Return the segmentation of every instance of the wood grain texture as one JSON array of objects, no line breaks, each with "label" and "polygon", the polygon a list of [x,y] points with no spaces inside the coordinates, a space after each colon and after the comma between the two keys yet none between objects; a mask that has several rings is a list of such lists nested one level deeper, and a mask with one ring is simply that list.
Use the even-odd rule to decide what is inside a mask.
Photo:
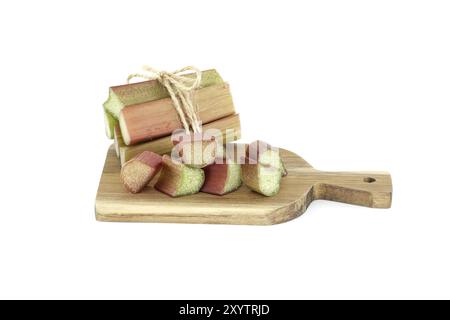
[{"label": "wood grain texture", "polygon": [[120,166],[115,155],[113,145],[108,152],[97,195],[95,207],[97,221],[124,222],[202,223],[227,224],[270,225],[288,221],[302,215],[313,200],[322,199],[342,202],[376,208],[389,208],[391,204],[392,192],[391,176],[387,173],[377,172],[322,172],[313,168],[299,156],[289,151],[281,149],[281,155],[288,171],[288,175],[283,178],[280,192],[274,197],[265,197],[253,192],[243,185],[236,191],[223,196],[217,196],[204,193],[178,198],[172,198],[153,189],[151,185],[145,188],[141,194],[130,194],[124,188],[120,180]]}]

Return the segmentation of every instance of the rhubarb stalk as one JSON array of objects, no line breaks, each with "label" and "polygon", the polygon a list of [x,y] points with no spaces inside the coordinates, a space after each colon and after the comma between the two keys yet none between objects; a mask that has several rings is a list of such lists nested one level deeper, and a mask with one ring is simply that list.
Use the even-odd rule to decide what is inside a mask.
[{"label": "rhubarb stalk", "polygon": [[231,192],[237,190],[240,186],[242,182],[241,177],[241,168],[240,164],[233,163],[229,160],[224,163],[215,163],[208,166],[204,168],[205,176],[205,182],[201,190],[202,192],[214,194],[219,195],[223,195]]},{"label": "rhubarb stalk", "polygon": [[125,163],[121,170],[121,179],[126,189],[132,193],[137,193],[147,186],[154,176],[158,173],[161,168],[162,160],[161,156],[152,152],[146,151],[131,160]]},{"label": "rhubarb stalk", "polygon": [[[151,81],[146,81],[123,85],[118,86],[114,86],[109,89],[109,96],[107,100],[103,105],[106,111],[108,111],[114,118],[118,119],[120,112],[124,107],[145,102],[168,98],[169,94],[164,86],[163,86],[156,80],[149,80]],[[202,88],[223,83],[223,81],[216,70],[207,70],[202,72],[202,76],[200,86]],[[194,77],[194,74],[189,74],[188,77]]]},{"label": "rhubarb stalk", "polygon": [[242,181],[252,190],[266,196],[274,196],[280,191],[281,177],[286,174],[287,174],[279,153],[278,149],[271,148],[270,145],[260,141],[255,141],[248,146],[245,162],[242,166]]},{"label": "rhubarb stalk", "polygon": [[[171,152],[174,146],[171,136],[168,136],[131,146],[124,145],[120,146],[120,155],[121,163],[123,164],[130,159],[144,151],[151,151],[160,154],[166,154]],[[240,119],[238,113],[212,122],[207,124],[203,125],[203,132],[206,132],[211,129],[216,129],[222,136],[222,143],[231,142],[240,139],[241,135],[240,126]]]},{"label": "rhubarb stalk", "polygon": [[204,171],[201,169],[188,167],[180,162],[172,161],[169,155],[164,155],[162,158],[163,167],[159,178],[154,188],[172,197],[176,197],[193,194],[198,192],[202,186],[205,178]]},{"label": "rhubarb stalk", "polygon": [[[126,145],[133,145],[142,142],[169,135],[176,129],[182,129],[183,127],[178,114],[170,98],[157,100],[129,106],[125,108],[120,112],[119,121],[124,141]],[[193,103],[197,106],[199,119],[204,124],[234,114],[235,111],[228,84],[221,84],[196,90],[193,94]]]}]

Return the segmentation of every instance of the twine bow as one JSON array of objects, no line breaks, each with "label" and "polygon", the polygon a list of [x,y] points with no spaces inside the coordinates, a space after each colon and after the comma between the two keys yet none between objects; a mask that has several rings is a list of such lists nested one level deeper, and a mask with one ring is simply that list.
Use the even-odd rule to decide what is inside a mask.
[{"label": "twine bow", "polygon": [[[184,128],[189,135],[189,127],[191,126],[194,133],[198,133],[201,132],[201,126],[198,115],[198,107],[192,103],[192,92],[200,86],[201,78],[201,71],[195,67],[189,66],[176,70],[172,72],[160,71],[149,66],[144,66],[143,69],[146,73],[139,73],[128,75],[127,82],[129,83],[131,79],[139,77],[149,80],[156,80],[162,84],[167,90],[171,98]],[[190,71],[194,73],[194,77],[187,76],[185,71]]]}]

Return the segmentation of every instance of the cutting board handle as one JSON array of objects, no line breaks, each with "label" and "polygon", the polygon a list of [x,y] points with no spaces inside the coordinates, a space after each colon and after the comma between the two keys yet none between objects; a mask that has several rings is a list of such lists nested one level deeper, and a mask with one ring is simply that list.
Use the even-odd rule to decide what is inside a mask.
[{"label": "cutting board handle", "polygon": [[375,208],[390,208],[392,200],[392,181],[389,173],[379,172],[326,172],[318,171],[317,183],[314,187],[315,198],[318,199],[335,201]]}]

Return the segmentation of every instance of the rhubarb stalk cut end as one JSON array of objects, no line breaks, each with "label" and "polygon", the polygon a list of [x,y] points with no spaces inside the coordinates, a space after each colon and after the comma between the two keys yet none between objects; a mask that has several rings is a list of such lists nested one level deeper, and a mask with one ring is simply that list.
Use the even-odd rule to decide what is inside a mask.
[{"label": "rhubarb stalk cut end", "polygon": [[[263,141],[257,140],[248,145],[246,151],[246,156],[250,159],[250,163],[255,163],[256,161],[260,162],[264,165],[274,166],[279,169],[283,177],[287,175],[288,173],[279,153],[279,148],[274,148],[269,144]],[[272,156],[274,160],[270,160]]]},{"label": "rhubarb stalk cut end", "polygon": [[[242,178],[244,183],[252,190],[266,196],[274,196],[280,191],[281,177],[286,174],[278,149],[267,148],[260,150],[258,146],[258,153],[253,155],[250,153],[246,154],[252,158],[246,158],[246,163],[242,165]],[[249,148],[251,152],[255,145],[255,143],[260,143],[261,142],[257,142],[250,144]]]},{"label": "rhubarb stalk cut end", "polygon": [[161,156],[149,151],[146,151],[141,154],[125,163],[121,170],[121,179],[126,189],[132,193],[137,193],[143,190],[157,173],[158,173],[161,168]]},{"label": "rhubarb stalk cut end", "polygon": [[104,111],[105,130],[106,135],[109,139],[113,139],[114,137],[114,128],[117,122],[113,116],[111,115],[106,111]]},{"label": "rhubarb stalk cut end", "polygon": [[228,168],[228,175],[226,183],[225,182],[224,194],[237,190],[241,185],[242,184],[241,173],[241,165],[239,164],[227,164]]}]

